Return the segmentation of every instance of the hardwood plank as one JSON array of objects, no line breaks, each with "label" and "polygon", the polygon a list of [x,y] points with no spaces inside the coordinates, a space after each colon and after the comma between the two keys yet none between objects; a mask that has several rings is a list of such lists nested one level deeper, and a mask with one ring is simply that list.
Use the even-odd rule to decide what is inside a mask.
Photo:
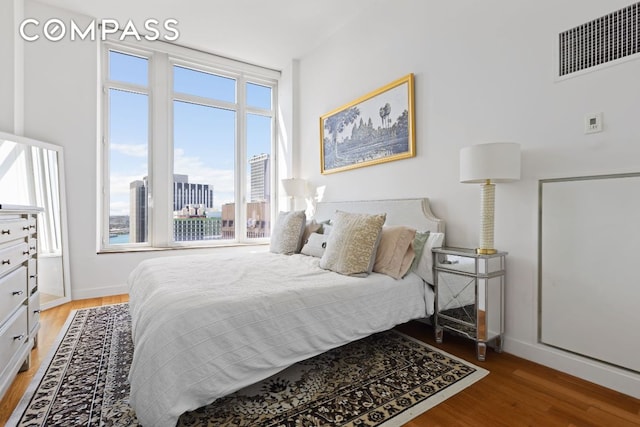
[{"label": "hardwood plank", "polygon": [[542,425],[546,426],[593,425],[633,425],[640,426],[640,400],[518,357],[505,353],[499,354],[492,350],[488,352],[486,362],[478,362],[475,356],[475,346],[471,341],[446,333],[442,344],[437,344],[434,339],[432,328],[419,322],[410,322],[397,328],[401,331],[490,371],[488,376],[417,418],[406,426],[415,427],[432,425],[432,418],[443,425],[455,425],[461,418],[467,425],[482,426],[495,426],[499,425],[520,426]]},{"label": "hardwood plank", "polygon": [[[446,426],[507,426],[511,427],[541,425],[552,427],[576,425],[619,426],[640,426],[640,400],[506,353],[499,354],[489,350],[486,362],[478,362],[475,357],[475,347],[472,342],[446,333],[444,343],[436,345],[431,327],[419,322],[410,322],[397,328],[403,332],[490,371],[488,376],[406,424],[405,427]],[[32,351],[32,367],[27,371],[19,374],[0,404],[0,426],[5,424],[24,392],[43,359],[48,353],[71,311],[80,308],[128,302],[127,294],[75,301],[44,311],[41,315],[41,329],[39,335],[39,346]]]}]

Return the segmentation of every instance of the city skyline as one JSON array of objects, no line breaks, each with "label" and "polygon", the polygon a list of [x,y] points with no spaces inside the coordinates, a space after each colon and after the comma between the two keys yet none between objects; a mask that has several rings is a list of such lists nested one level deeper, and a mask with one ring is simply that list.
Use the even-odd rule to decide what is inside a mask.
[{"label": "city skyline", "polygon": [[[174,241],[223,238],[221,224],[224,224],[226,238],[234,235],[232,221],[235,215],[234,203],[225,203],[219,211],[213,209],[215,197],[214,188],[209,184],[189,182],[189,176],[184,174],[173,174],[173,197]],[[129,182],[129,215],[110,215],[110,244],[118,244],[146,242],[148,238],[148,200],[147,196],[148,176]],[[247,205],[247,224],[253,237],[264,237],[265,230],[270,228],[268,209],[270,197],[270,154],[262,153],[249,158],[251,180],[249,180],[251,200]],[[128,224],[124,226],[121,217],[128,217]]]}]

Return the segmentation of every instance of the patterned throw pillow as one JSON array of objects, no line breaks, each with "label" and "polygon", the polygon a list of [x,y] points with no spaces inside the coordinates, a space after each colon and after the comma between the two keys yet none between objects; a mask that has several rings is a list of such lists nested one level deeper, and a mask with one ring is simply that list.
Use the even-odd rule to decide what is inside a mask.
[{"label": "patterned throw pillow", "polygon": [[372,271],[377,248],[380,238],[382,227],[386,219],[386,214],[379,214],[375,215],[350,213],[337,211],[334,220],[332,230],[328,237],[325,251],[320,261],[320,267],[337,272],[341,274],[366,276]]},{"label": "patterned throw pillow", "polygon": [[289,212],[280,212],[277,219],[270,241],[270,252],[289,255],[300,252],[302,244],[302,238],[306,225],[306,216],[304,211],[293,211]]}]

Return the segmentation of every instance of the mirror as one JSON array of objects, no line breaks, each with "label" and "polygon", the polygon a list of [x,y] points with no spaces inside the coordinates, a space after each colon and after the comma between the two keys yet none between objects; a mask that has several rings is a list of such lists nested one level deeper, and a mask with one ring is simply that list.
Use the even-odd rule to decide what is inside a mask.
[{"label": "mirror", "polygon": [[43,208],[44,212],[38,216],[38,269],[41,309],[47,309],[71,300],[69,268],[67,245],[67,230],[64,176],[64,158],[63,147],[40,141],[0,132],[0,203],[5,204],[38,206]]}]

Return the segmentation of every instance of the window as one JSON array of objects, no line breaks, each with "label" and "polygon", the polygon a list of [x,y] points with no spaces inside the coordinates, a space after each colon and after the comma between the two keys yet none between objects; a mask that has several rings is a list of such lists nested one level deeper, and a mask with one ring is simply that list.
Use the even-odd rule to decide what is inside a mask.
[{"label": "window", "polygon": [[271,190],[274,182],[275,99],[277,74],[273,71],[171,46],[164,53],[155,49],[140,50],[124,45],[107,43],[104,48],[103,61],[104,107],[102,231],[101,250],[124,250],[148,247],[180,247],[256,241],[269,237],[274,195]]}]

